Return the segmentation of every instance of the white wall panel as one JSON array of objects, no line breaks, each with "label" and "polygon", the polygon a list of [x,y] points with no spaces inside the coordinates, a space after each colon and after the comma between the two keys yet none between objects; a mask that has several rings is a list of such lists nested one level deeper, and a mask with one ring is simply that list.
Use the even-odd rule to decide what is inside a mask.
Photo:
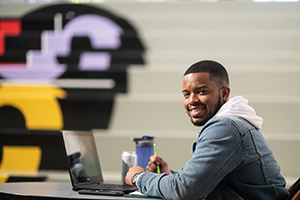
[{"label": "white wall panel", "polygon": [[[110,3],[92,4],[98,7],[107,9],[124,17],[130,21],[136,26],[143,41],[146,45],[146,65],[141,68],[132,65],[129,71],[129,94],[118,95],[115,104],[109,130],[95,130],[99,152],[103,151],[113,145],[115,150],[100,156],[104,160],[111,160],[112,156],[120,159],[112,162],[102,162],[104,170],[120,172],[121,168],[120,156],[123,150],[134,150],[134,143],[130,141],[130,137],[135,137],[145,134],[155,135],[161,155],[165,156],[172,168],[179,169],[191,155],[191,149],[190,144],[196,139],[199,128],[193,127],[183,108],[182,85],[182,73],[193,63],[202,59],[213,59],[222,63],[228,70],[231,80],[232,96],[241,95],[249,99],[249,103],[256,109],[257,114],[264,118],[263,132],[278,161],[282,168],[283,175],[289,179],[300,175],[299,160],[300,111],[300,2],[274,2],[266,3],[244,2],[201,2],[161,3]],[[28,5],[12,10],[12,5],[0,5],[0,15],[13,16],[24,13],[26,9],[37,7],[37,5]]]}]

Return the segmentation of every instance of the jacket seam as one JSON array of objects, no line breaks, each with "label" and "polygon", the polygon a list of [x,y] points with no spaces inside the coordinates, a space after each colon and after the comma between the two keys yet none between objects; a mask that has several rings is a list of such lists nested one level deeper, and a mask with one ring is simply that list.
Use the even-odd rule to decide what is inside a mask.
[{"label": "jacket seam", "polygon": [[268,177],[266,173],[264,162],[262,158],[262,154],[260,152],[258,148],[255,139],[254,141],[254,137],[252,131],[250,131],[251,138],[253,142],[255,149],[256,152],[259,156],[259,160],[261,167],[261,171],[262,169],[263,176],[265,180],[266,185],[270,185],[270,183]]},{"label": "jacket seam", "polygon": [[146,179],[143,184],[143,187],[141,188],[143,193],[148,190],[146,188],[146,183],[148,179],[152,176],[154,175],[152,174],[150,174]]}]

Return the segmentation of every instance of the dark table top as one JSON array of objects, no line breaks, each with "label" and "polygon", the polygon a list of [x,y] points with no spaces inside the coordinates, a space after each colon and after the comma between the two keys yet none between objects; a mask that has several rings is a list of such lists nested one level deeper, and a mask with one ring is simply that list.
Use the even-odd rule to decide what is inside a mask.
[{"label": "dark table top", "polygon": [[145,198],[132,198],[119,196],[99,195],[86,195],[78,194],[78,192],[72,190],[71,184],[66,182],[13,182],[9,183],[0,183],[0,200],[7,200],[11,199],[16,200],[26,200],[37,199],[41,200],[46,199],[69,199],[67,200],[74,199],[76,200],[81,199],[124,199],[128,200],[147,199]]}]

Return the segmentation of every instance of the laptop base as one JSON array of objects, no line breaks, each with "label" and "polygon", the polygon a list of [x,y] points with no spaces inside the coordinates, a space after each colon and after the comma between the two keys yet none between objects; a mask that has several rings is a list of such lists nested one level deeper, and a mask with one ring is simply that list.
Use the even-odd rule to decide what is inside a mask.
[{"label": "laptop base", "polygon": [[126,194],[125,192],[117,190],[105,190],[99,189],[101,190],[79,190],[78,193],[81,194],[96,195],[105,195],[118,196],[122,196]]}]

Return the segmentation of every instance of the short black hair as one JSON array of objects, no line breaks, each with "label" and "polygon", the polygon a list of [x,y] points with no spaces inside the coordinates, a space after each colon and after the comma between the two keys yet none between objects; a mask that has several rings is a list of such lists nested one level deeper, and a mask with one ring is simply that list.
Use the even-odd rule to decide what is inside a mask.
[{"label": "short black hair", "polygon": [[205,72],[209,74],[212,79],[215,78],[222,88],[224,86],[229,86],[229,79],[228,74],[224,66],[221,64],[215,61],[209,60],[203,60],[198,62],[197,62],[192,65],[185,71],[184,76],[188,74],[195,73]]}]

